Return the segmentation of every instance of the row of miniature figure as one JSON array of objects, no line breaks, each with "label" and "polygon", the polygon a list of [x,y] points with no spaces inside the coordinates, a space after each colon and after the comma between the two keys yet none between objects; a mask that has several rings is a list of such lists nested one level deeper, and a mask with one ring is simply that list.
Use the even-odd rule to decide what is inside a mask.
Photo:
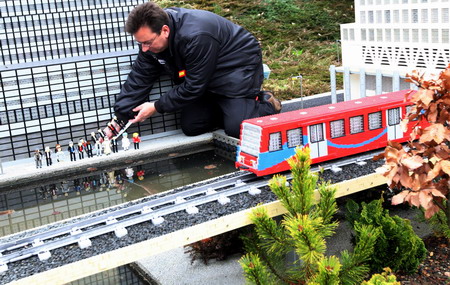
[{"label": "row of miniature figure", "polygon": [[[92,132],[90,141],[80,138],[77,145],[74,145],[73,141],[70,141],[66,151],[70,154],[70,161],[76,161],[78,153],[78,159],[84,159],[86,153],[87,157],[100,156],[104,154],[107,155],[118,152],[118,144],[116,135],[110,139],[104,134],[102,130],[98,130],[98,133]],[[36,164],[36,168],[42,168],[43,159],[45,158],[47,166],[52,165],[52,153],[50,147],[46,146],[44,152],[39,149],[35,149],[34,158]],[[55,154],[57,162],[64,161],[65,154],[60,144],[56,144],[55,149]],[[131,144],[128,134],[126,132],[122,133],[121,145],[124,151],[128,150]],[[134,145],[134,149],[139,149],[139,145],[141,141],[138,133],[133,133],[132,141]]]}]

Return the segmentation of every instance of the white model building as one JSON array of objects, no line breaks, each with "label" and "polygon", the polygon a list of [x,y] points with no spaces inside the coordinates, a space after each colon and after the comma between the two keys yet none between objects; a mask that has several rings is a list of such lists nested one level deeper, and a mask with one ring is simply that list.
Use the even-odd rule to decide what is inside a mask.
[{"label": "white model building", "polygon": [[450,0],[355,0],[355,23],[341,24],[342,66],[335,69],[339,72],[344,72],[344,81],[345,97],[354,99],[363,96],[367,96],[409,88],[411,84],[404,82],[405,74],[417,69],[425,69],[437,73],[446,68],[450,62],[449,20]]}]

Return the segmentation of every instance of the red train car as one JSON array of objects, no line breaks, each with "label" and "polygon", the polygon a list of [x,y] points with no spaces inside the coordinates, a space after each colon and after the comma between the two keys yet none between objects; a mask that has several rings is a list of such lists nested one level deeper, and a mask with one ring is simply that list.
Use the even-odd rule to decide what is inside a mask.
[{"label": "red train car", "polygon": [[395,92],[343,102],[288,112],[246,120],[241,124],[240,143],[237,149],[236,167],[241,169],[250,171],[259,176],[266,175],[288,170],[289,166],[286,160],[295,154],[295,147],[309,147],[312,163],[317,163],[385,147],[388,140],[403,142],[408,139],[413,123],[408,126],[408,131],[403,133],[400,123],[411,103],[405,101],[405,95],[412,90],[404,90]]}]

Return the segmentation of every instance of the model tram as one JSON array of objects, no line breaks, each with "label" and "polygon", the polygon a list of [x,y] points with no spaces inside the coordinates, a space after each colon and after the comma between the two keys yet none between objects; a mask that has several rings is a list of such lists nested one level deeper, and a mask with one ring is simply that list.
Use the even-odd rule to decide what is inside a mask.
[{"label": "model tram", "polygon": [[241,126],[240,143],[237,149],[236,168],[250,171],[260,176],[281,172],[290,169],[286,160],[295,154],[295,147],[309,147],[312,163],[317,163],[385,147],[389,140],[403,142],[407,140],[415,122],[410,123],[405,133],[400,126],[401,119],[406,113],[411,103],[406,101],[405,96],[412,90],[404,90],[395,92],[327,105],[287,112],[269,116],[245,120]]}]

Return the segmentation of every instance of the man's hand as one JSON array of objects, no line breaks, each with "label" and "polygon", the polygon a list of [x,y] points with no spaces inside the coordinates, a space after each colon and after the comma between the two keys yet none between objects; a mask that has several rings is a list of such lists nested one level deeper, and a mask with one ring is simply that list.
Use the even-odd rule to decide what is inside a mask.
[{"label": "man's hand", "polygon": [[131,111],[136,112],[138,112],[134,119],[133,119],[129,121],[133,123],[142,122],[154,114],[156,111],[155,107],[153,102],[146,102],[138,106]]}]

